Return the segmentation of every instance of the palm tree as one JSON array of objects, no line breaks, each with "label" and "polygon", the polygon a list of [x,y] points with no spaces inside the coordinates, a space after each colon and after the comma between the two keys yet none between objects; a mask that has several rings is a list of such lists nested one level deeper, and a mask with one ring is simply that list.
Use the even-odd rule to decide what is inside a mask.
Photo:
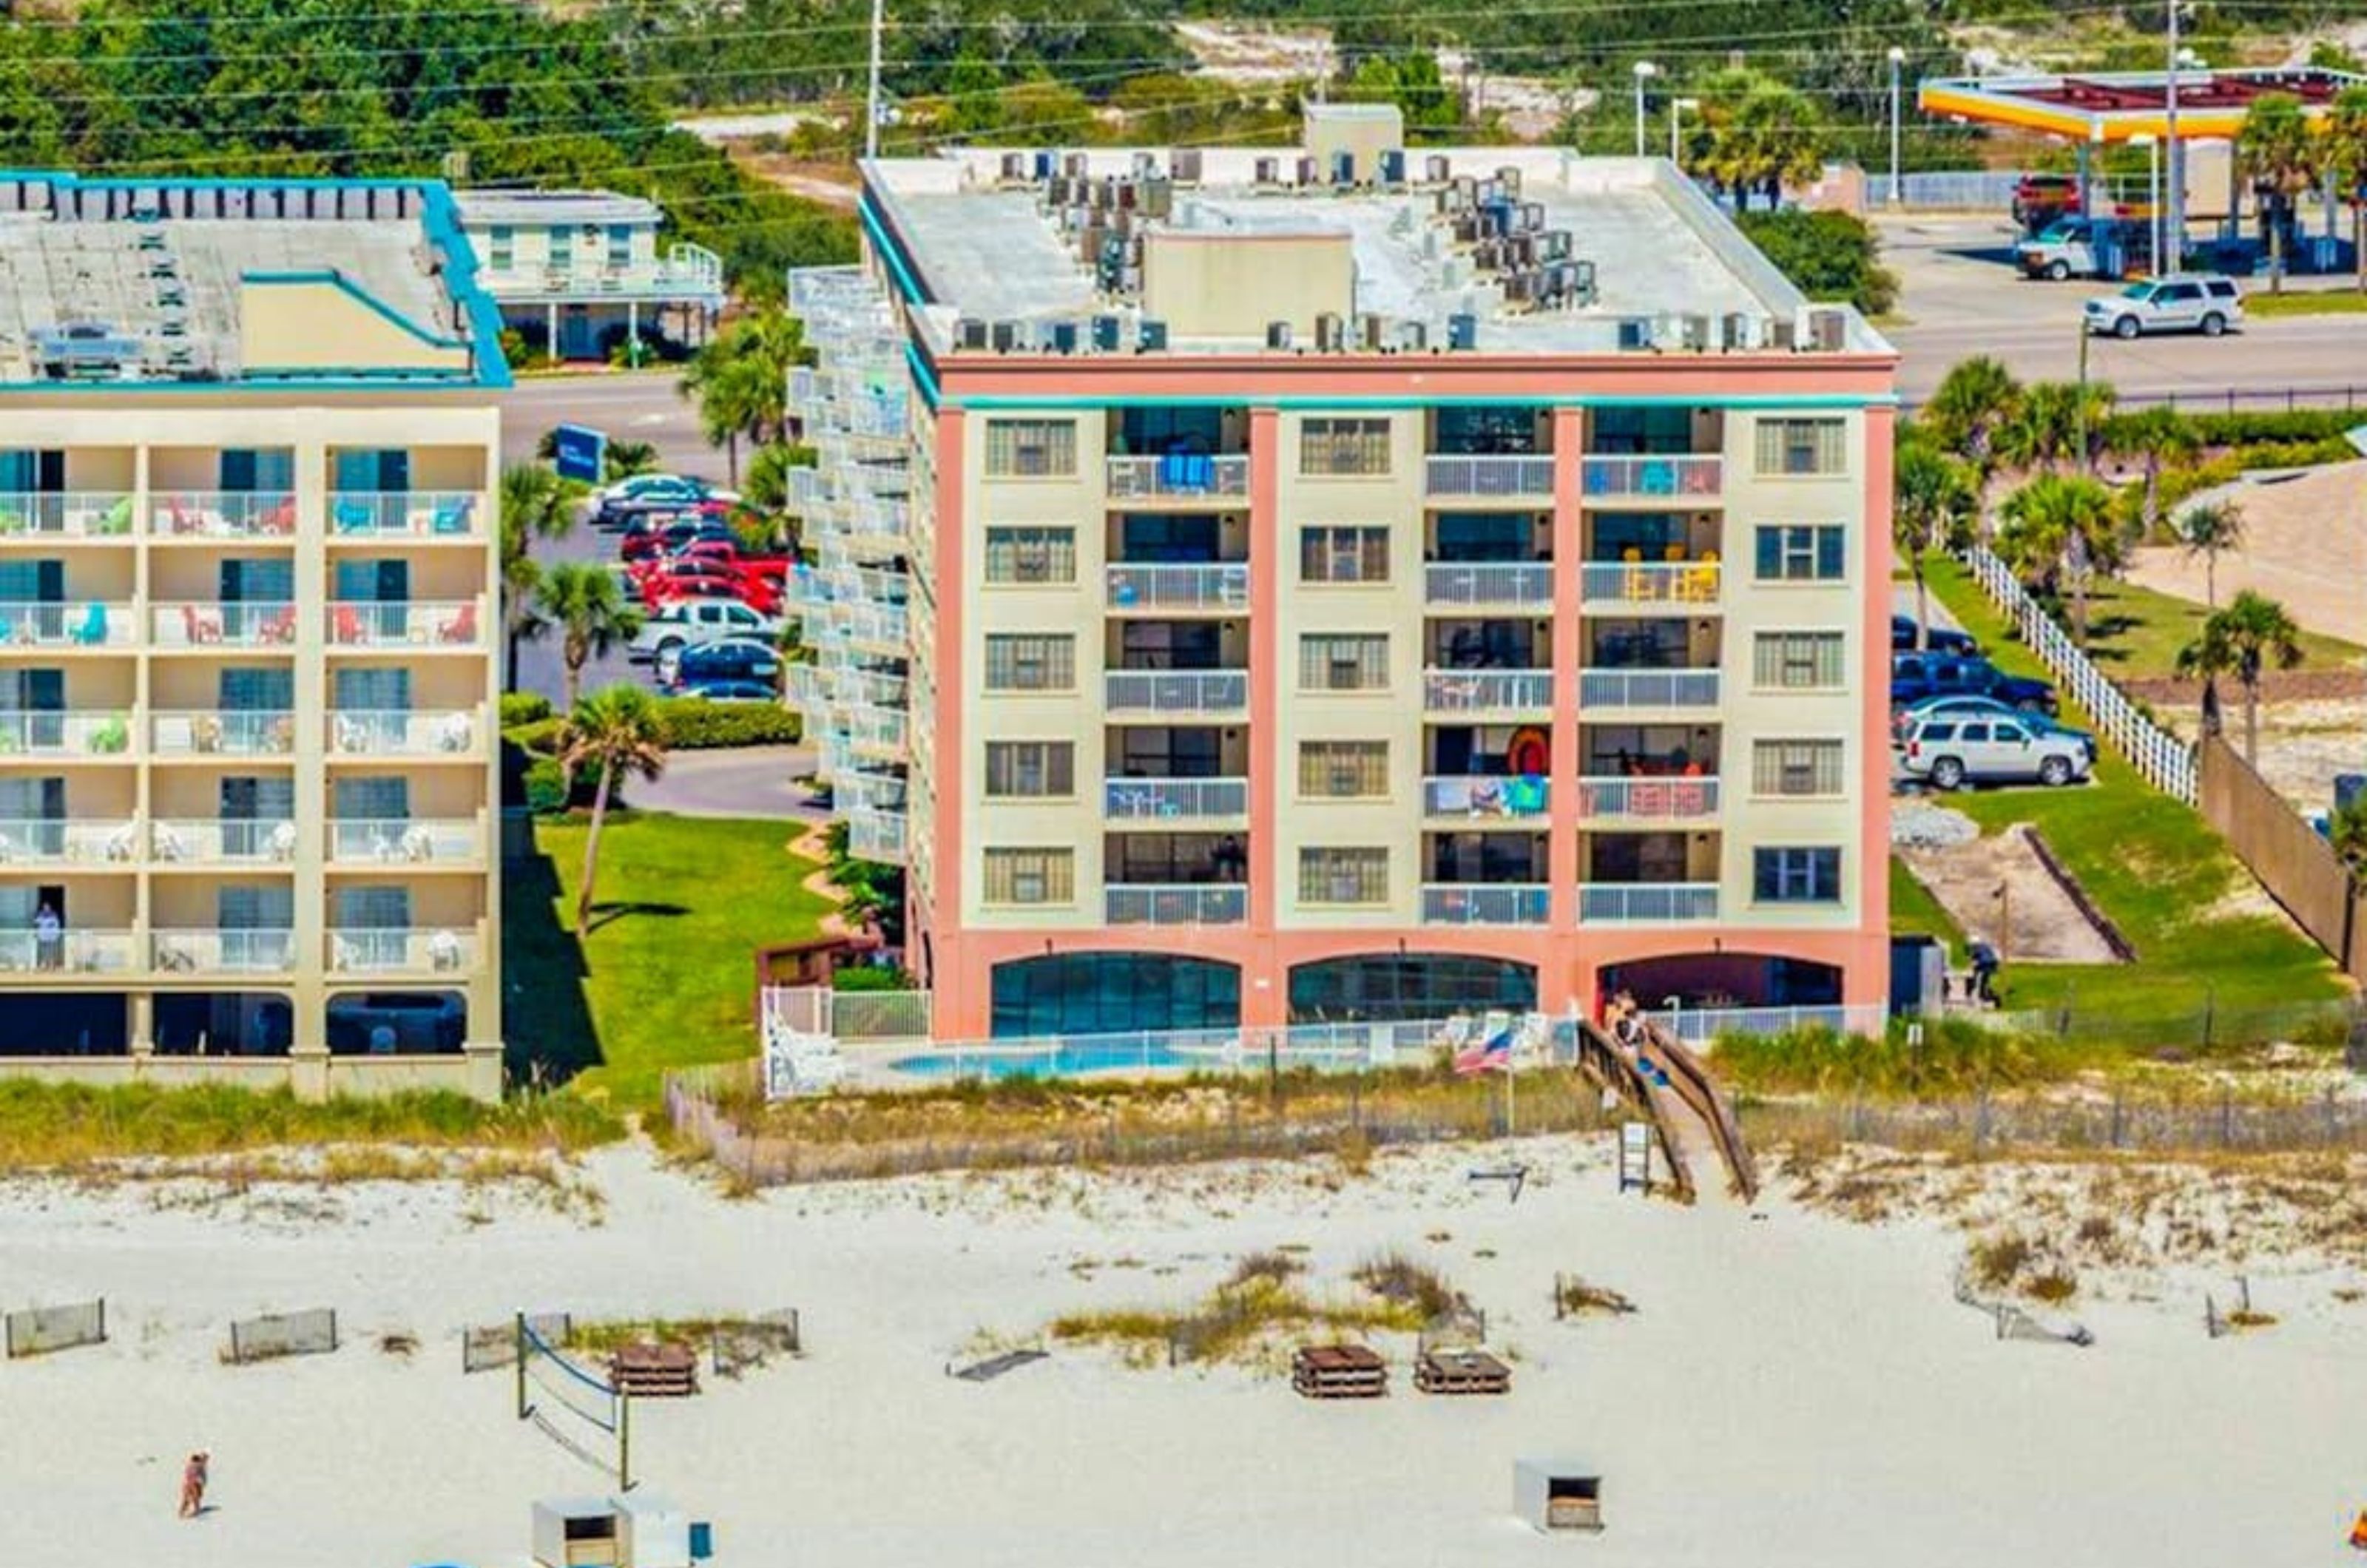
[{"label": "palm tree", "polygon": [[2272,294],[2282,292],[2284,231],[2295,196],[2305,194],[2316,183],[2318,152],[2314,133],[2305,118],[2299,99],[2290,94],[2271,92],[2255,98],[2247,111],[2237,140],[2237,153],[2256,191],[2265,197]]},{"label": "palm tree", "polygon": [[641,441],[611,439],[604,446],[604,479],[610,483],[639,474],[654,472],[659,467],[659,453],[654,444]]},{"label": "palm tree", "polygon": [[2007,498],[2000,511],[2006,524],[1999,537],[1999,551],[2025,581],[2049,585],[2068,575],[2074,597],[2074,637],[2083,647],[2088,638],[2088,581],[2093,570],[2112,571],[2120,565],[2122,544],[2110,490],[2090,477],[2041,473]]},{"label": "palm tree", "polygon": [[685,376],[680,385],[684,394],[697,399],[703,432],[709,445],[725,447],[730,487],[738,489],[738,444],[742,437],[762,441],[765,430],[786,419],[786,383],[774,381],[766,366],[757,359],[720,356],[709,363],[707,356],[721,344],[721,341],[693,357],[693,373]]},{"label": "palm tree", "polygon": [[638,685],[620,684],[605,687],[573,705],[559,733],[560,761],[572,777],[587,768],[597,767],[597,778],[578,894],[575,924],[579,935],[586,932],[594,899],[600,837],[615,782],[621,773],[653,781],[662,775],[666,759],[667,736],[653,696]]},{"label": "palm tree", "polygon": [[2353,795],[2350,800],[2332,813],[2328,824],[2328,837],[2332,847],[2355,874],[2367,870],[2367,794]]},{"label": "palm tree", "polygon": [[2067,462],[2084,468],[2096,449],[2116,394],[2108,383],[2043,381],[2029,384],[1996,429],[1993,446],[1997,457],[2005,466],[2026,472],[2035,469],[2052,470]]},{"label": "palm tree", "polygon": [[2353,84],[2337,94],[2320,132],[2322,152],[2328,175],[2339,189],[2350,195],[2359,289],[2367,293],[2367,199],[2361,199],[2362,190],[2367,190],[2367,84]]},{"label": "palm tree", "polygon": [[1894,477],[1894,544],[1898,554],[1908,562],[1914,583],[1917,602],[1917,647],[1927,647],[1929,615],[1924,553],[1932,547],[1954,547],[1965,543],[1979,512],[1977,493],[1970,468],[1920,438],[1908,438],[1897,442]]},{"label": "palm tree", "polygon": [[531,555],[535,541],[561,539],[573,526],[581,487],[536,464],[519,464],[504,468],[500,480],[501,532],[501,567],[509,689],[515,690],[520,643],[536,634],[534,605],[542,576]]},{"label": "palm tree", "polygon": [[2136,457],[2142,463],[2143,481],[2135,519],[2140,534],[2150,537],[2158,522],[2159,480],[2165,461],[2191,452],[2197,442],[2191,424],[2169,408],[2157,405],[2116,417],[2107,422],[2104,445],[2124,457]]},{"label": "palm tree", "polygon": [[2206,563],[2206,605],[2215,610],[2215,563],[2218,554],[2241,548],[2247,522],[2239,504],[2231,499],[2200,503],[2188,509],[2178,520],[2178,531],[2187,555],[2201,555]]},{"label": "palm tree", "polygon": [[2220,674],[2234,674],[2244,688],[2246,705],[2246,754],[2248,761],[2257,761],[2257,713],[2260,676],[2268,663],[2289,671],[2303,660],[2299,628],[2281,604],[2253,591],[2241,590],[2225,608],[2214,611],[2204,621],[2196,638],[2179,652],[2176,662],[2177,674],[2209,682]]},{"label": "palm tree", "polygon": [[1985,488],[1996,462],[1995,443],[1999,429],[2010,419],[2022,396],[2022,387],[2000,361],[1983,355],[1959,362],[1951,368],[1917,420],[1942,447],[1973,463],[1977,481]]},{"label": "palm tree", "polygon": [[1779,207],[1784,185],[1811,182],[1822,172],[1825,135],[1821,114],[1810,99],[1793,87],[1748,68],[1718,72],[1706,85],[1700,156],[1693,162],[1702,174],[1733,196],[1738,209],[1748,209],[1752,193],[1765,194],[1771,211]]},{"label": "palm tree", "polygon": [[572,709],[576,704],[582,671],[592,656],[606,657],[638,634],[643,618],[638,607],[629,604],[614,575],[601,566],[580,562],[561,562],[544,572],[536,603],[537,616],[561,631],[565,678],[564,705]]}]

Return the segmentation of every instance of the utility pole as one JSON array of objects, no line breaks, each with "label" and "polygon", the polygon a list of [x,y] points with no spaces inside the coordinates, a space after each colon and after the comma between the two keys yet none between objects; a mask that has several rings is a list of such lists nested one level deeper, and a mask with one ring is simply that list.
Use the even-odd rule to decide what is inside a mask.
[{"label": "utility pole", "polygon": [[1902,205],[1901,177],[1901,76],[1907,51],[1901,47],[1894,45],[1888,51],[1887,57],[1890,67],[1890,91],[1889,206],[1895,209]]},{"label": "utility pole", "polygon": [[2091,334],[2084,315],[2077,323],[2078,333],[2077,389],[2075,399],[2075,427],[2079,469],[2083,475],[2092,474],[2087,424],[2090,344]]},{"label": "utility pole", "polygon": [[866,103],[865,158],[877,158],[881,113],[880,98],[884,17],[884,0],[872,0],[869,34],[868,81]]},{"label": "utility pole", "polygon": [[2167,42],[2169,66],[2165,102],[2165,126],[2167,184],[2166,193],[2168,263],[2157,254],[2155,262],[2156,276],[2182,269],[2184,226],[2182,152],[2179,130],[2180,0],[2167,0],[2168,16]]}]

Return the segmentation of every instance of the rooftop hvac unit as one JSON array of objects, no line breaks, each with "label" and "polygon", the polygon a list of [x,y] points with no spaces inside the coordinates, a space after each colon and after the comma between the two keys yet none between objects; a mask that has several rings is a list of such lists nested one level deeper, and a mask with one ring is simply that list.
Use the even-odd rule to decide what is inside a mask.
[{"label": "rooftop hvac unit", "polygon": [[1545,209],[1541,203],[1529,202],[1519,205],[1519,227],[1523,232],[1541,232],[1545,223]]},{"label": "rooftop hvac unit", "polygon": [[1808,310],[1806,317],[1808,342],[1816,351],[1829,353],[1842,351],[1846,344],[1847,324],[1845,314],[1838,310],[1818,309]]},{"label": "rooftop hvac unit", "polygon": [[1452,195],[1451,199],[1457,209],[1467,210],[1476,207],[1478,198],[1478,182],[1474,177],[1467,175],[1457,175],[1453,178],[1449,186]]},{"label": "rooftop hvac unit", "polygon": [[1379,179],[1382,184],[1392,186],[1402,186],[1406,180],[1406,153],[1401,150],[1383,150],[1379,159]]},{"label": "rooftop hvac unit", "polygon": [[1402,347],[1408,352],[1420,353],[1427,351],[1429,334],[1426,321],[1411,321],[1403,323],[1400,329],[1400,340]]},{"label": "rooftop hvac unit", "polygon": [[1066,176],[1055,176],[1046,181],[1044,198],[1048,206],[1056,209],[1065,209],[1072,204],[1074,197]]},{"label": "rooftop hvac unit", "polygon": [[1319,171],[1318,160],[1310,155],[1302,155],[1297,159],[1295,168],[1296,184],[1303,187],[1311,186],[1317,184]]},{"label": "rooftop hvac unit", "polygon": [[1646,350],[1653,346],[1653,321],[1648,317],[1626,317],[1617,321],[1617,344],[1620,350],[1630,352]]},{"label": "rooftop hvac unit", "polygon": [[1145,352],[1166,352],[1169,343],[1168,324],[1162,320],[1144,317],[1138,324],[1138,341],[1140,349]]},{"label": "rooftop hvac unit", "polygon": [[1142,183],[1139,210],[1144,217],[1156,220],[1165,220],[1172,213],[1173,202],[1173,184],[1166,178],[1153,178]]},{"label": "rooftop hvac unit", "polygon": [[1289,321],[1274,321],[1267,324],[1265,338],[1266,345],[1270,350],[1287,351],[1293,346],[1293,328]]},{"label": "rooftop hvac unit", "polygon": [[1353,186],[1356,181],[1355,157],[1352,152],[1340,151],[1332,153],[1331,159],[1331,181],[1336,186]]},{"label": "rooftop hvac unit", "polygon": [[1120,318],[1112,314],[1098,314],[1091,319],[1091,345],[1098,352],[1114,353],[1119,349],[1122,325]]},{"label": "rooftop hvac unit", "polygon": [[1138,208],[1140,200],[1140,186],[1135,182],[1127,181],[1116,184],[1113,188],[1113,200],[1115,208],[1122,212],[1130,214]]},{"label": "rooftop hvac unit", "polygon": [[1345,346],[1345,333],[1342,319],[1337,312],[1325,311],[1318,313],[1315,319],[1316,349],[1320,353],[1330,354],[1342,352]]},{"label": "rooftop hvac unit", "polygon": [[1535,301],[1539,291],[1537,275],[1527,272],[1512,272],[1505,276],[1503,282],[1504,297],[1509,304],[1529,304]]},{"label": "rooftop hvac unit", "polygon": [[1569,259],[1573,247],[1573,238],[1569,230],[1550,230],[1536,233],[1535,239],[1540,259],[1546,262],[1561,262]]},{"label": "rooftop hvac unit", "polygon": [[1750,347],[1750,318],[1746,313],[1730,311],[1723,314],[1720,319],[1719,345],[1723,351],[1733,352]]},{"label": "rooftop hvac unit", "polygon": [[1710,344],[1710,318],[1704,313],[1685,313],[1679,320],[1679,336],[1683,348],[1694,352],[1706,352]]},{"label": "rooftop hvac unit", "polygon": [[1179,185],[1196,185],[1202,180],[1203,154],[1199,149],[1184,149],[1174,151],[1171,156],[1171,178]]},{"label": "rooftop hvac unit", "polygon": [[1501,241],[1483,240],[1476,246],[1473,255],[1474,265],[1483,271],[1501,271],[1506,264],[1506,248]]},{"label": "rooftop hvac unit", "polygon": [[1479,231],[1479,221],[1476,213],[1461,212],[1454,219],[1452,231],[1456,243],[1470,244],[1478,239]]},{"label": "rooftop hvac unit", "polygon": [[1376,313],[1366,313],[1360,317],[1361,346],[1365,352],[1377,353],[1385,347],[1386,331],[1385,317]]},{"label": "rooftop hvac unit", "polygon": [[1054,354],[1071,355],[1078,351],[1080,340],[1079,324],[1071,320],[1052,322],[1048,329],[1048,346]]},{"label": "rooftop hvac unit", "polygon": [[974,318],[959,318],[955,324],[956,345],[962,350],[981,351],[989,346],[989,327],[985,321]]},{"label": "rooftop hvac unit", "polygon": [[1471,351],[1477,348],[1478,316],[1469,312],[1459,312],[1449,315],[1447,322],[1448,348],[1455,351]]},{"label": "rooftop hvac unit", "polygon": [[1798,346],[1798,334],[1795,321],[1788,318],[1775,318],[1771,323],[1773,349],[1784,352],[1795,352]]},{"label": "rooftop hvac unit", "polygon": [[1033,172],[1035,179],[1047,182],[1054,176],[1057,167],[1057,155],[1049,151],[1036,151],[1033,156]]},{"label": "rooftop hvac unit", "polygon": [[1079,151],[1062,155],[1062,167],[1065,174],[1073,180],[1085,180],[1089,174],[1089,162],[1086,154]]},{"label": "rooftop hvac unit", "polygon": [[1022,183],[1027,180],[1027,165],[1025,153],[1014,152],[1002,154],[1001,160],[1001,179],[1007,183]]},{"label": "rooftop hvac unit", "polygon": [[1131,164],[1134,176],[1138,181],[1154,177],[1158,171],[1158,161],[1155,154],[1147,151],[1138,151],[1133,154]]},{"label": "rooftop hvac unit", "polygon": [[1537,260],[1537,248],[1533,235],[1522,232],[1504,242],[1508,266],[1523,268],[1534,266]]},{"label": "rooftop hvac unit", "polygon": [[997,321],[991,325],[991,341],[993,351],[999,354],[1006,354],[1025,350],[1032,346],[1026,322],[1019,321]]},{"label": "rooftop hvac unit", "polygon": [[1517,166],[1506,165],[1496,170],[1496,179],[1507,197],[1517,199],[1522,188],[1522,172]]},{"label": "rooftop hvac unit", "polygon": [[1428,154],[1424,161],[1424,183],[1435,186],[1448,184],[1452,178],[1451,158],[1443,154]]},{"label": "rooftop hvac unit", "polygon": [[1280,184],[1280,161],[1278,157],[1260,156],[1253,161],[1253,184],[1263,186],[1271,186]]},{"label": "rooftop hvac unit", "polygon": [[1574,268],[1572,290],[1577,303],[1591,306],[1599,298],[1596,265],[1591,259],[1580,259],[1569,264]]}]

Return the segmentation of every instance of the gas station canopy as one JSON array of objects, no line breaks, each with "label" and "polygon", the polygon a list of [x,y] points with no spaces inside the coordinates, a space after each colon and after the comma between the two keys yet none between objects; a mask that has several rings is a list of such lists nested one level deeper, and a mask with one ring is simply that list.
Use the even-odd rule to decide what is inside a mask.
[{"label": "gas station canopy", "polygon": [[[1976,123],[2043,131],[2085,143],[2118,143],[2141,136],[2166,139],[2169,72],[2143,72],[2063,75],[2033,74],[1926,80],[1918,88],[1918,106],[1928,114],[1950,116]],[[2312,67],[2241,70],[2187,69],[2177,73],[2179,141],[2225,140],[2237,134],[2249,106],[2262,95],[2282,92],[2299,99],[2305,118],[2315,120],[2327,114],[2335,96],[2350,85],[2367,85],[2367,75]]]}]

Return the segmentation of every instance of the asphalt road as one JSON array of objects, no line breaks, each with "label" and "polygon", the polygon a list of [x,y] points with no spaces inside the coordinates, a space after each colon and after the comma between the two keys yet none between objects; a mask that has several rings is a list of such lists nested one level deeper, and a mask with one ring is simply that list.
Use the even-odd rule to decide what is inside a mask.
[{"label": "asphalt road", "polygon": [[669,758],[664,773],[658,781],[632,783],[629,795],[635,807],[690,816],[824,819],[829,813],[814,804],[809,793],[790,781],[813,773],[816,756],[810,748],[781,746],[681,752]]}]

